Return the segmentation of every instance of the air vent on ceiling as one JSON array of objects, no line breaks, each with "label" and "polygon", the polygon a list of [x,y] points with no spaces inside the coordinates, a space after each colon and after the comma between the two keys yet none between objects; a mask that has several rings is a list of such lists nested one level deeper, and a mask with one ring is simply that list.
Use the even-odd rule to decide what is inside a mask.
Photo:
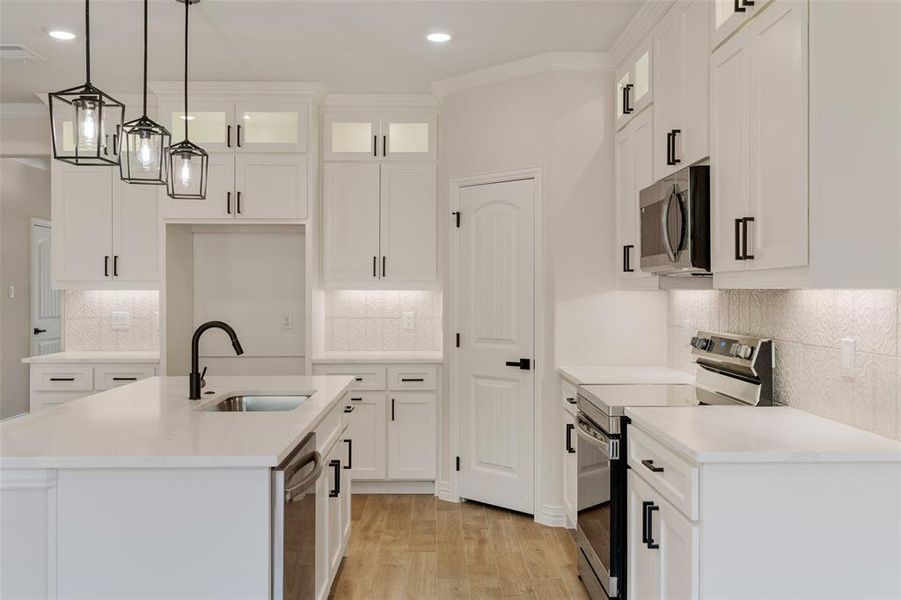
[{"label": "air vent on ceiling", "polygon": [[44,61],[46,59],[24,46],[16,44],[0,44],[0,58],[4,59],[20,61],[24,62],[29,61]]}]

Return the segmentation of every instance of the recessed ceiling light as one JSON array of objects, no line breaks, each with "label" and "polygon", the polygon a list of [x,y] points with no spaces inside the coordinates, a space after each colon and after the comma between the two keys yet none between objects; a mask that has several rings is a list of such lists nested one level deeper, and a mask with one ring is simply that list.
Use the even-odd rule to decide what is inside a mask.
[{"label": "recessed ceiling light", "polygon": [[62,40],[66,41],[75,39],[77,36],[73,33],[68,31],[62,30],[52,30],[48,32],[48,36],[49,35],[55,39]]},{"label": "recessed ceiling light", "polygon": [[451,40],[451,35],[447,33],[443,32],[435,32],[427,35],[427,39],[432,42],[437,43],[443,43],[447,42]]}]

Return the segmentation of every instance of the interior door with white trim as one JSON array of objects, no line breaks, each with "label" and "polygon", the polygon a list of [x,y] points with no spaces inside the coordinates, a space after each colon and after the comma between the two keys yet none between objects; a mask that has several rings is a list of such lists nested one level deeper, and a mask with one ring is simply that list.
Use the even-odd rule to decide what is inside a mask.
[{"label": "interior door with white trim", "polygon": [[458,232],[458,325],[461,336],[457,388],[459,415],[460,497],[528,513],[533,513],[534,447],[534,375],[531,369],[534,355],[535,267],[534,178],[461,188],[459,195],[460,225]]},{"label": "interior door with white trim", "polygon": [[50,222],[41,222],[33,221],[31,227],[31,316],[32,338],[31,356],[34,356],[59,352],[61,348],[61,290],[52,289],[51,266],[51,229]]}]

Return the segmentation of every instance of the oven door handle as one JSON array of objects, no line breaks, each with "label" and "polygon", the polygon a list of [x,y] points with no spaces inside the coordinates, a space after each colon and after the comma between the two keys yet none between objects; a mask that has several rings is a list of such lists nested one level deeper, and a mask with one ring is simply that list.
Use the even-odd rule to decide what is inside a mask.
[{"label": "oven door handle", "polygon": [[614,460],[619,458],[619,441],[608,437],[590,425],[583,419],[579,418],[576,430],[578,436],[584,440],[597,448],[603,453],[607,460]]}]

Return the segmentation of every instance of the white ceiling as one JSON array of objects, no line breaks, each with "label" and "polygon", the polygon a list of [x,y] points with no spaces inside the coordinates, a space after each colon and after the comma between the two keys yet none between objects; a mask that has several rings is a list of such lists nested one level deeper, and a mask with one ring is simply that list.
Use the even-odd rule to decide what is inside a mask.
[{"label": "white ceiling", "polygon": [[[641,5],[641,0],[535,1],[409,1],[204,0],[191,10],[191,79],[233,81],[320,81],[332,92],[427,93],[431,81],[547,52],[606,52]],[[48,60],[24,63],[4,59],[0,65],[0,102],[35,102],[35,91],[51,91],[84,83],[83,37],[66,43],[52,39],[45,32],[51,29],[64,29],[83,34],[83,3],[79,0],[0,0],[0,41],[5,44],[23,44]],[[142,4],[140,0],[96,0],[91,3],[92,27],[92,79],[97,86],[108,91],[138,91],[141,83]],[[166,80],[182,78],[183,28],[183,5],[173,0],[150,0],[150,80]],[[426,32],[445,29],[454,36],[450,44],[436,45],[424,40]]]}]

